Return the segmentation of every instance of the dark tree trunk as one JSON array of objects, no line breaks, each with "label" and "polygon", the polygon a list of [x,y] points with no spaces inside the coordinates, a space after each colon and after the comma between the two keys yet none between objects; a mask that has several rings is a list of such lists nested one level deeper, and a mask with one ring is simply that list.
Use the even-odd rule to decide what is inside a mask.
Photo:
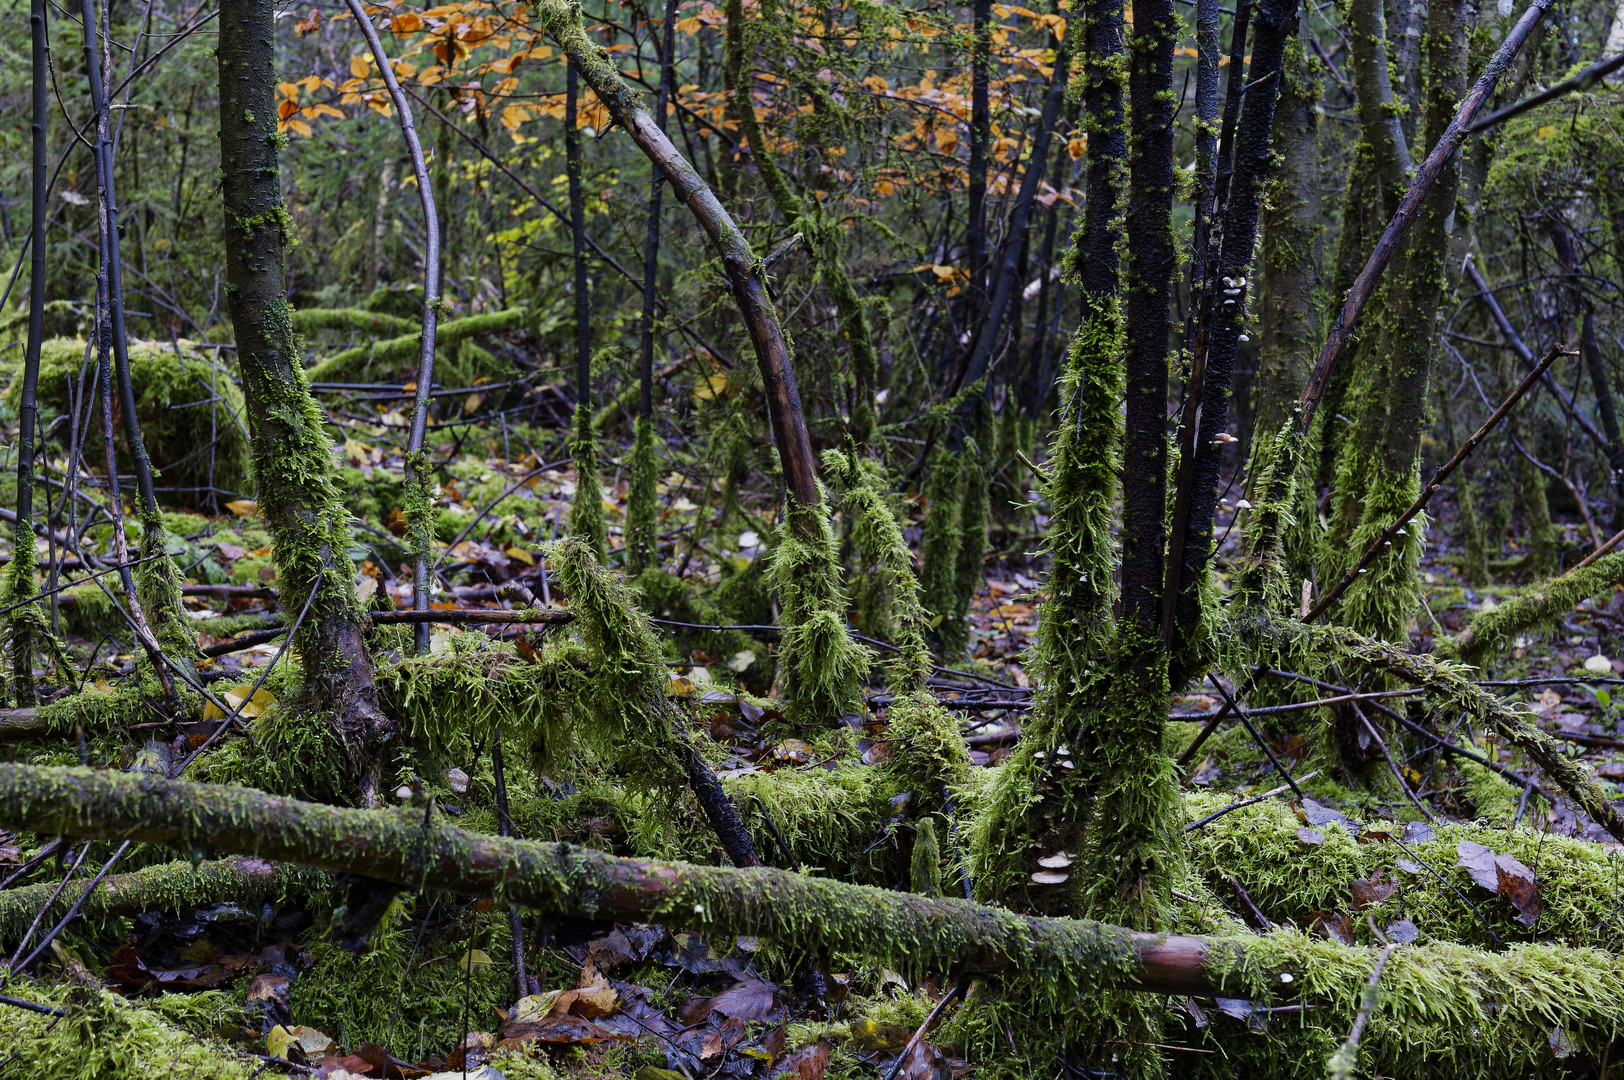
[{"label": "dark tree trunk", "polygon": [[1123,469],[1131,479],[1123,495],[1122,616],[1125,634],[1142,640],[1145,663],[1160,652],[1157,630],[1164,575],[1164,523],[1166,511],[1168,364],[1171,323],[1171,291],[1175,262],[1172,208],[1174,173],[1174,94],[1172,86],[1173,52],[1180,26],[1172,0],[1156,0],[1136,6],[1128,47],[1130,128],[1129,195],[1123,226],[1127,239],[1127,266],[1124,293],[1127,395]]},{"label": "dark tree trunk", "polygon": [[[1199,415],[1187,427],[1183,461],[1190,462],[1190,480],[1186,488],[1183,475],[1175,508],[1171,553],[1177,557],[1175,611],[1177,631],[1187,643],[1198,633],[1200,599],[1210,557],[1224,443],[1216,439],[1226,431],[1234,362],[1247,314],[1248,283],[1264,186],[1270,171],[1273,129],[1286,40],[1296,29],[1299,0],[1262,0],[1255,22],[1248,87],[1237,126],[1233,170],[1227,195],[1216,263],[1217,290],[1211,298],[1213,315],[1204,357],[1196,356],[1202,375],[1199,387],[1192,385],[1191,394],[1199,393]],[[1189,670],[1174,673],[1175,685],[1190,674]]]},{"label": "dark tree trunk", "polygon": [[353,754],[366,756],[375,742],[393,733],[393,723],[381,713],[353,586],[355,571],[350,558],[350,514],[334,481],[333,453],[322,413],[309,394],[285,293],[284,249],[289,242],[277,162],[273,8],[264,0],[223,0],[219,22],[221,184],[225,215],[224,238],[229,309],[234,327],[252,442],[252,461],[259,511],[273,534],[281,605],[296,612],[316,589],[298,644],[307,684],[316,701],[332,709],[337,733]]}]

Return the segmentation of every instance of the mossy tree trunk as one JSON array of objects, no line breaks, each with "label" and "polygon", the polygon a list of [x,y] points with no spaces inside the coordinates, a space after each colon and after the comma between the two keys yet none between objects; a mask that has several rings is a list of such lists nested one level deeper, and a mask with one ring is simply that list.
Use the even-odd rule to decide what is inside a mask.
[{"label": "mossy tree trunk", "polygon": [[553,37],[620,126],[669,181],[718,250],[724,270],[754,347],[786,491],[786,536],[774,554],[774,574],[781,583],[790,583],[784,596],[785,648],[818,642],[793,660],[803,670],[786,681],[803,693],[790,710],[797,719],[831,721],[858,697],[867,655],[850,640],[844,625],[845,603],[833,539],[785,334],[766,288],[760,261],[742,232],[695,169],[680,154],[611,63],[605,51],[585,34],[580,6],[572,0],[538,0],[535,10],[539,26]]},{"label": "mossy tree trunk", "polygon": [[[730,74],[736,112],[752,158],[775,205],[789,226],[800,233],[829,291],[838,313],[841,334],[850,350],[854,388],[849,434],[857,446],[868,446],[875,422],[874,409],[879,365],[872,324],[867,309],[846,264],[841,235],[843,224],[823,213],[819,204],[802,199],[792,188],[788,177],[779,167],[765,139],[754,107],[752,75],[742,69],[748,50],[747,23],[740,0],[730,0],[726,6],[727,62],[738,65]],[[793,86],[814,99],[828,113],[837,112],[819,79],[800,79],[801,65],[784,65]],[[769,37],[783,39],[789,32],[773,0],[765,0],[760,9]]]},{"label": "mossy tree trunk", "polygon": [[[638,392],[639,410],[636,424],[626,521],[625,542],[627,573],[634,577],[659,562],[657,534],[657,495],[659,448],[654,418],[654,380],[655,328],[664,177],[653,167],[647,204],[647,224],[640,331],[639,382]],[[659,78],[654,111],[655,124],[662,133],[666,130],[669,97],[674,63],[676,0],[666,0],[662,25]]]},{"label": "mossy tree trunk", "polygon": [[591,375],[591,289],[586,238],[579,110],[580,91],[578,71],[570,65],[566,73],[566,102],[563,122],[572,252],[575,329],[576,388],[577,402],[571,448],[575,463],[577,488],[569,512],[570,533],[583,539],[591,547],[601,563],[607,561],[607,532],[598,472]]},{"label": "mossy tree trunk", "polygon": [[219,21],[220,125],[222,187],[228,296],[252,438],[252,463],[259,510],[273,536],[282,606],[297,612],[315,590],[297,645],[312,699],[331,712],[337,734],[355,756],[369,756],[376,743],[393,732],[393,723],[381,712],[353,585],[355,570],[350,557],[350,516],[334,479],[334,455],[322,413],[309,393],[286,299],[284,249],[288,241],[288,214],[282,199],[277,160],[281,139],[276,130],[273,9],[265,0],[224,0]]},{"label": "mossy tree trunk", "polygon": [[[1429,378],[1438,316],[1448,282],[1449,231],[1459,179],[1458,158],[1444,166],[1390,272],[1373,342],[1357,373],[1342,411],[1355,421],[1339,455],[1327,562],[1337,574],[1414,500],[1419,490],[1421,439],[1426,419]],[[1394,641],[1402,640],[1419,598],[1418,563],[1423,529],[1418,522],[1351,587],[1339,610],[1338,620],[1361,631]],[[1465,88],[1466,21],[1460,0],[1438,0],[1430,7],[1427,43],[1426,137],[1430,145],[1442,139]]]},{"label": "mossy tree trunk", "polygon": [[[48,65],[45,0],[30,0],[32,110],[30,180],[31,187],[30,266],[28,325],[19,402],[16,514],[11,561],[0,578],[0,607],[10,607],[31,598],[36,591],[33,522],[35,436],[38,423],[37,391],[43,333],[46,280]],[[36,705],[33,671],[36,640],[45,626],[38,606],[31,603],[6,615],[5,636],[9,638],[12,692],[19,708]]]},{"label": "mossy tree trunk", "polygon": [[1248,328],[1247,297],[1262,199],[1271,166],[1273,131],[1287,37],[1295,31],[1300,0],[1263,0],[1254,17],[1250,72],[1235,131],[1233,161],[1220,229],[1215,237],[1217,292],[1208,299],[1212,312],[1204,342],[1198,342],[1189,392],[1199,409],[1187,410],[1173,523],[1162,627],[1163,639],[1177,645],[1172,681],[1178,685],[1199,672],[1212,650],[1203,625],[1224,445],[1218,438],[1227,431],[1234,365],[1243,331]]},{"label": "mossy tree trunk", "polygon": [[[1279,158],[1263,213],[1259,298],[1261,330],[1257,364],[1253,462],[1292,417],[1321,337],[1319,249],[1321,218],[1319,128],[1325,73],[1322,64],[1310,54],[1299,35],[1286,42],[1280,98],[1275,117],[1274,150]],[[1306,576],[1313,557],[1313,539],[1318,530],[1313,514],[1315,500],[1312,485],[1302,484],[1294,507],[1296,522],[1283,542],[1289,572],[1294,580]],[[1248,498],[1257,498],[1255,470],[1248,469]]]}]

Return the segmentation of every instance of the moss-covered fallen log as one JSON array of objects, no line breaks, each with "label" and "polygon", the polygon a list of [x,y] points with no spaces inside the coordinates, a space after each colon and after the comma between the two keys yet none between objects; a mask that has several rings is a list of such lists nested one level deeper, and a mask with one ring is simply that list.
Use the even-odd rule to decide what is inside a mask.
[{"label": "moss-covered fallen log", "polygon": [[[300,882],[318,876],[291,864],[273,864],[259,858],[243,857],[193,864],[189,861],[177,861],[104,878],[79,910],[87,920],[150,911],[179,912],[182,908],[224,901],[247,904],[277,897]],[[0,892],[0,941],[10,947],[57,891],[57,882],[49,882]],[[70,882],[56,898],[58,914],[67,910],[83,895],[89,876]]]},{"label": "moss-covered fallen log", "polygon": [[416,321],[385,313],[353,308],[307,308],[294,310],[291,315],[294,331],[302,335],[326,331],[365,333],[380,337],[414,334],[420,326]]},{"label": "moss-covered fallen log", "polygon": [[1569,756],[1565,745],[1538,728],[1527,714],[1471,682],[1461,665],[1426,654],[1415,654],[1390,643],[1365,636],[1341,627],[1316,627],[1311,630],[1318,640],[1357,662],[1388,673],[1425,690],[1434,701],[1457,713],[1464,712],[1479,724],[1496,732],[1513,748],[1523,753],[1580,809],[1616,839],[1624,842],[1624,816],[1613,806],[1612,797],[1587,767]]},{"label": "moss-covered fallen log", "polygon": [[1589,598],[1609,591],[1624,581],[1624,552],[1605,555],[1587,566],[1578,567],[1557,577],[1534,584],[1493,608],[1482,612],[1452,641],[1440,651],[1469,663],[1480,664],[1495,651],[1511,644],[1518,635],[1553,626]]},{"label": "moss-covered fallen log", "polygon": [[[416,361],[420,348],[419,334],[414,332],[349,348],[324,359],[307,369],[306,376],[310,382],[333,381],[349,375],[361,365],[370,362],[392,367]],[[513,308],[466,317],[439,325],[436,332],[437,344],[441,351],[451,350],[466,339],[483,334],[506,332],[521,326],[529,314],[525,308]]]}]

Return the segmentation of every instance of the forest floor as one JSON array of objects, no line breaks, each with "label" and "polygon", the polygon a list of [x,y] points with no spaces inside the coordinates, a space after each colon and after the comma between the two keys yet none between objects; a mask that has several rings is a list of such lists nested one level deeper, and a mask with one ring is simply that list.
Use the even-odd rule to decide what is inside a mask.
[{"label": "forest floor", "polygon": [[[473,984],[511,979],[508,956],[468,927],[500,920],[489,901],[450,903],[442,893],[411,911],[416,925],[407,955],[386,954],[361,985],[297,989],[301,980],[332,979],[333,967],[318,905],[287,898],[257,910],[227,901],[137,917],[107,933],[73,932],[57,952],[132,1001],[191,994],[220,1020],[209,1033],[252,1063],[298,1074],[333,1077],[528,1076],[744,1077],[865,1075],[910,1080],[970,1073],[977,1064],[914,1034],[950,988],[937,979],[783,953],[752,939],[713,943],[651,926],[560,920],[530,920],[532,991],[507,1010],[475,1008]],[[975,766],[997,766],[1015,745],[1034,690],[1023,665],[1041,598],[1040,505],[1012,512],[994,532],[983,585],[972,606],[969,660],[937,671],[930,684],[942,703],[960,715]],[[489,457],[443,487],[442,516],[460,527],[440,566],[446,583],[433,602],[444,607],[503,606],[499,586],[518,581],[547,598],[542,549],[574,494],[572,471],[492,440]],[[1620,680],[1624,597],[1615,594],[1573,613],[1557,635],[1526,641],[1496,672],[1496,691],[1528,700],[1543,725],[1611,782],[1624,785],[1624,694],[1615,704],[1606,687]],[[169,515],[188,580],[186,603],[212,656],[198,670],[229,694],[246,697],[259,673],[280,656],[280,642],[210,634],[208,620],[228,616],[234,632],[273,612],[268,542],[249,501],[233,501],[218,515]],[[670,694],[711,707],[710,732],[725,749],[722,776],[877,765],[887,759],[887,698],[875,691],[869,717],[852,717],[860,761],[837,765],[808,743],[759,736],[768,686],[752,682],[753,652],[715,656],[696,649],[672,669]],[[344,448],[361,511],[379,541],[362,561],[362,590],[376,606],[410,607],[409,567],[380,556],[403,523],[368,494],[399,469],[396,458],[351,437]],[[1213,739],[1185,786],[1239,800],[1276,787],[1274,767],[1244,741]],[[1294,806],[1307,845],[1321,826],[1404,816],[1405,804],[1346,798],[1350,785],[1303,778],[1309,798]],[[135,671],[134,656],[105,654],[80,606],[92,600],[82,589],[61,599],[64,635],[81,661],[80,684],[111,685]],[[1498,592],[1461,585],[1447,550],[1432,549],[1423,565],[1431,620],[1451,631]],[[689,546],[685,572],[698,581],[714,580],[723,561],[759,558],[760,537],[749,532],[699,538]],[[1429,766],[1404,763],[1405,774],[1440,820],[1471,819],[1481,811]],[[662,489],[663,511],[678,538],[703,526],[704,483],[673,473]],[[1184,744],[1238,687],[1195,687],[1174,702],[1176,740]],[[129,727],[151,752],[181,753],[202,743],[214,728],[156,720]],[[1515,816],[1553,832],[1602,838],[1561,803],[1547,804],[1523,792]],[[1351,943],[1352,912],[1270,911],[1267,918]],[[389,1036],[347,1030],[351,993],[378,995]],[[1322,749],[1319,739],[1264,728],[1275,756],[1292,768]],[[1212,1018],[1191,1000],[1187,1010],[1200,1026],[1234,1022],[1238,1038],[1259,1029],[1245,1002],[1222,1004]],[[625,510],[626,479],[610,461],[604,491],[613,549]],[[0,833],[0,876],[29,862],[19,837]],[[872,847],[901,845],[902,811],[873,823]],[[13,989],[49,1003],[66,990],[14,981]],[[1261,917],[1240,879],[1234,914]],[[253,718],[275,703],[263,689],[243,711]],[[1217,563],[1222,571],[1239,540],[1228,533]],[[1510,752],[1473,737],[1475,744],[1510,765]],[[527,632],[489,627],[526,649]],[[615,847],[615,824],[603,822],[597,840]],[[1416,626],[1416,646],[1429,646],[1435,627]],[[962,884],[955,868],[943,877],[950,894]],[[452,792],[468,789],[467,774],[448,778]],[[948,839],[946,862],[957,864],[956,839]],[[1236,511],[1222,507],[1221,533]],[[1342,883],[1357,897],[1363,879]],[[455,631],[439,628],[436,649]],[[126,744],[123,765],[140,752]]]}]

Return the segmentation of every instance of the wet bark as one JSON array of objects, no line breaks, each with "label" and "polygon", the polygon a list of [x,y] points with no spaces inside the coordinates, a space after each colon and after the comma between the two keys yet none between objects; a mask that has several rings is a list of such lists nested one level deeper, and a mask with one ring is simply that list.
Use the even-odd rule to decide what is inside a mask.
[{"label": "wet bark", "polygon": [[362,754],[393,732],[393,723],[381,713],[352,583],[355,572],[349,556],[350,516],[335,482],[332,450],[321,412],[310,395],[295,340],[285,290],[284,247],[290,241],[277,164],[273,10],[261,0],[224,0],[219,21],[220,133],[228,305],[234,327],[250,429],[258,508],[273,534],[281,602],[288,610],[299,610],[316,589],[298,645],[308,686],[316,699],[332,709],[337,732],[354,754]]}]

